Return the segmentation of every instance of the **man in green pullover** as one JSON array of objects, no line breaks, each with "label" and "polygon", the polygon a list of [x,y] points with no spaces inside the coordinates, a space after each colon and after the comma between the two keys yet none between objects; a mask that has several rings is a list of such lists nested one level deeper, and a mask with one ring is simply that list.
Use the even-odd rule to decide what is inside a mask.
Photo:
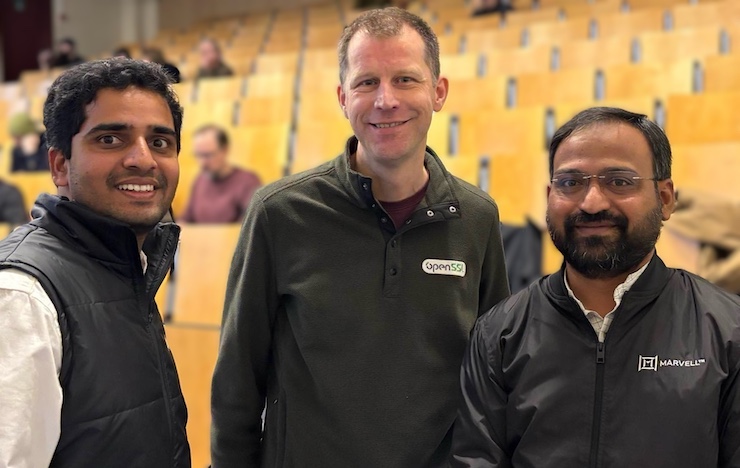
[{"label": "man in green pullover", "polygon": [[[423,20],[397,7],[366,12],[345,29],[339,45],[340,81],[337,98],[354,131],[342,155],[318,168],[283,179],[256,192],[247,214],[231,268],[226,297],[221,344],[212,387],[212,467],[410,468],[446,466],[459,394],[459,368],[471,328],[477,317],[509,294],[496,205],[487,194],[449,174],[426,141],[433,113],[443,109],[449,82],[439,74],[439,49],[435,35]],[[264,427],[260,417],[266,404]]]}]

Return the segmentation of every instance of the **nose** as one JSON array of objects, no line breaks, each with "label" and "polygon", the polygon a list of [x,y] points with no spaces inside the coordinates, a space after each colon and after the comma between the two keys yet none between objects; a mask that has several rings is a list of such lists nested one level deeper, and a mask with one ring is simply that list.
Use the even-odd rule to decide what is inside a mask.
[{"label": "nose", "polygon": [[148,141],[143,137],[137,139],[131,147],[124,160],[124,166],[133,169],[137,169],[143,172],[147,172],[157,168],[157,163],[153,155]]},{"label": "nose", "polygon": [[397,98],[395,94],[395,90],[391,84],[387,83],[381,83],[377,89],[377,93],[375,103],[375,108],[382,110],[387,110],[397,108],[399,104]]},{"label": "nose", "polygon": [[594,214],[609,209],[611,203],[609,198],[605,194],[601,186],[596,179],[590,179],[580,204],[580,209],[587,213]]}]

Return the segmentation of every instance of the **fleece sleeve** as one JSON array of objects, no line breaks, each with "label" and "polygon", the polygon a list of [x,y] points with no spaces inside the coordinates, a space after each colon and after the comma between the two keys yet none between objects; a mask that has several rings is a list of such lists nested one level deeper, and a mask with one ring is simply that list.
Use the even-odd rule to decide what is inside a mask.
[{"label": "fleece sleeve", "polygon": [[262,435],[261,416],[265,404],[268,368],[271,357],[271,346],[272,326],[278,301],[274,278],[273,253],[269,231],[269,222],[263,201],[257,192],[246,214],[230,270],[227,286],[219,351],[212,382],[212,401],[211,451],[213,468],[234,467],[259,467],[261,454],[260,442]]}]

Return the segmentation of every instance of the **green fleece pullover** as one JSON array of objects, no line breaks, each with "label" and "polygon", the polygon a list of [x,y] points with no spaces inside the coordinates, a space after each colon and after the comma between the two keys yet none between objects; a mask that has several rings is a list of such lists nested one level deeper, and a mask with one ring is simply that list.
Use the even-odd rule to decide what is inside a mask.
[{"label": "green fleece pullover", "polygon": [[[219,355],[213,379],[212,406],[212,455],[214,468],[233,467],[402,468],[445,466],[459,395],[459,367],[475,319],[509,294],[496,204],[485,192],[449,174],[429,147],[424,161],[430,176],[427,194],[405,225],[397,229],[372,194],[372,180],[350,169],[348,161],[358,142],[351,138],[343,155],[310,171],[288,177],[258,190],[245,219],[228,280]],[[259,417],[267,403],[264,432]]]}]

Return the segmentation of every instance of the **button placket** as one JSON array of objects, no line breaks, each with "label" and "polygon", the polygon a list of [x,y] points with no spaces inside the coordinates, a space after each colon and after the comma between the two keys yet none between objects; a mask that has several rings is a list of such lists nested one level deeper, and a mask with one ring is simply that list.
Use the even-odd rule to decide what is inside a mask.
[{"label": "button placket", "polygon": [[402,267],[401,262],[401,256],[400,239],[395,236],[390,239],[386,245],[385,254],[385,269],[384,290],[384,294],[391,297],[394,297],[400,294],[401,278],[400,272]]}]

